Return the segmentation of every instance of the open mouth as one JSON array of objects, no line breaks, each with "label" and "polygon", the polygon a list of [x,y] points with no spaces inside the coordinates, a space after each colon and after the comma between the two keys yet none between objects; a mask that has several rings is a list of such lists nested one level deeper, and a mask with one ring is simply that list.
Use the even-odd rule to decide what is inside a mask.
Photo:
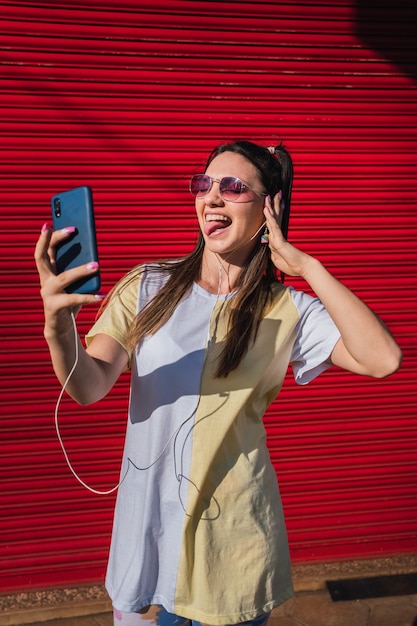
[{"label": "open mouth", "polygon": [[222,231],[223,231],[230,226],[232,222],[230,218],[220,214],[207,214],[205,217],[204,233],[208,236],[210,236]]}]

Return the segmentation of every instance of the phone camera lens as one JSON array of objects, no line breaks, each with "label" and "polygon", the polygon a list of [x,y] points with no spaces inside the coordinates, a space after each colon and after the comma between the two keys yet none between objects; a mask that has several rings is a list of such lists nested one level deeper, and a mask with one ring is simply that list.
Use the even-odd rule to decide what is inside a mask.
[{"label": "phone camera lens", "polygon": [[56,217],[59,218],[61,215],[61,206],[59,198],[55,198],[54,201],[54,212]]}]

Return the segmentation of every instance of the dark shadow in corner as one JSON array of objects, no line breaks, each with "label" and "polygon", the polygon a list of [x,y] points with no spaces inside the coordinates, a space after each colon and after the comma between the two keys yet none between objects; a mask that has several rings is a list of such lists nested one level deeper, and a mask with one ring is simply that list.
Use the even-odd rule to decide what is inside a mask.
[{"label": "dark shadow in corner", "polygon": [[417,0],[381,0],[377,2],[373,0],[356,0],[356,13],[355,26],[356,34],[367,47],[375,50],[383,57],[393,63],[405,74],[417,81]]},{"label": "dark shadow in corner", "polygon": [[379,576],[337,580],[331,581],[326,581],[327,587],[333,601],[350,601],[362,599],[413,595],[417,593],[417,573],[413,572],[406,574],[384,575]]}]

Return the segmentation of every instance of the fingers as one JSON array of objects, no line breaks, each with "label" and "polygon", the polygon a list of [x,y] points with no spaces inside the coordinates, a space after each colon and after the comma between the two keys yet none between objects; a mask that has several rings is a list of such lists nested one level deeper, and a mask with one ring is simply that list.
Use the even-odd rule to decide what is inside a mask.
[{"label": "fingers", "polygon": [[90,263],[81,265],[64,271],[58,274],[53,276],[54,289],[60,291],[64,291],[71,285],[76,282],[89,276],[97,273],[99,269],[99,264],[96,262],[90,262]]},{"label": "fingers", "polygon": [[49,256],[48,251],[50,244],[52,233],[52,229],[45,223],[42,228],[41,233],[37,242],[34,253],[34,257],[36,265],[41,281],[51,270],[51,261]]},{"label": "fingers", "polygon": [[285,241],[280,228],[282,217],[282,192],[280,191],[275,196],[272,201],[270,196],[268,196],[265,201],[264,213],[268,229],[272,237],[277,245],[281,245]]},{"label": "fingers", "polygon": [[281,223],[283,210],[283,206],[282,191],[279,191],[272,200],[270,195],[268,195],[265,200],[265,207],[268,211],[270,215],[274,218],[277,224],[280,225]]},{"label": "fingers", "polygon": [[283,212],[283,205],[282,192],[281,190],[274,196],[273,201],[273,208],[277,224],[281,227],[282,218]]},{"label": "fingers", "polygon": [[66,292],[67,287],[78,280],[97,273],[99,269],[98,263],[93,262],[72,268],[57,274],[55,260],[55,253],[56,245],[71,235],[76,229],[72,227],[68,227],[54,232],[47,224],[44,224],[35,248],[34,256],[38,273],[40,278],[41,287],[41,291],[43,299],[59,295],[66,297],[68,307],[93,302],[104,298],[101,294],[71,294],[71,299]]},{"label": "fingers", "polygon": [[76,231],[75,227],[70,226],[54,232],[46,222],[42,227],[40,236],[37,243],[34,256],[38,267],[38,264],[42,265],[42,262],[46,260],[49,266],[55,264],[55,246]]}]

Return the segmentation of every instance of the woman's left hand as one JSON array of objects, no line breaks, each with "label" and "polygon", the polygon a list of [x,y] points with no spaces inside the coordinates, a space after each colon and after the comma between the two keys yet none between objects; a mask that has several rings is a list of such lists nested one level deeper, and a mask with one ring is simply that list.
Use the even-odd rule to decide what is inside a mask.
[{"label": "woman's left hand", "polygon": [[283,209],[283,201],[280,191],[274,198],[272,202],[269,195],[265,200],[264,214],[266,219],[266,224],[269,231],[269,245],[271,252],[271,258],[276,268],[287,275],[294,276],[303,276],[307,270],[307,266],[312,257],[298,249],[287,241],[283,235],[280,226]]}]

